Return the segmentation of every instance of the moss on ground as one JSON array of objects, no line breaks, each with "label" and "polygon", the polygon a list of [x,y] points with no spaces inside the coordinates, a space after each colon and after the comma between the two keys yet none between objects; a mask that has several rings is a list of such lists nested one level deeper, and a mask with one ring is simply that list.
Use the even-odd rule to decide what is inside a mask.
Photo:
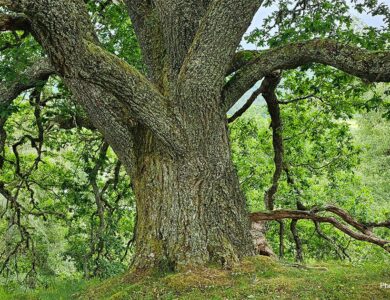
[{"label": "moss on ground", "polygon": [[157,274],[145,276],[131,275],[122,276],[92,287],[80,295],[78,299],[222,299],[371,299],[390,299],[390,289],[380,288],[380,282],[390,282],[390,267],[385,265],[368,265],[354,266],[350,264],[332,263],[324,263],[302,268],[277,262],[267,257],[258,256],[246,259],[238,266],[230,270],[221,270],[214,267],[194,269],[179,273],[159,275]]},{"label": "moss on ground", "polygon": [[[246,259],[239,265],[230,270],[222,270],[214,267],[204,268],[196,268],[179,273],[156,274],[129,273],[99,283],[91,284],[82,291],[65,298],[51,298],[55,299],[91,299],[95,300],[104,299],[200,299],[337,299],[390,299],[390,289],[381,288],[380,283],[390,283],[390,267],[385,264],[373,264],[355,265],[337,262],[331,263],[322,263],[305,267],[295,266],[275,261],[267,257],[258,256]],[[51,299],[46,297],[31,298],[25,297],[22,299]]]}]

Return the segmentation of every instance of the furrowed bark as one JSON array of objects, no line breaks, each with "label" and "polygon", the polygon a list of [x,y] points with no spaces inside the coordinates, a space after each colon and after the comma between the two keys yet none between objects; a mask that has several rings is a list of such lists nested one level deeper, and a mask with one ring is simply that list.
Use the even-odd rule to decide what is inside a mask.
[{"label": "furrowed bark", "polygon": [[[137,203],[137,232],[135,265],[139,268],[154,266],[176,269],[191,265],[202,265],[210,261],[230,266],[238,261],[240,257],[253,254],[253,246],[249,231],[245,200],[240,190],[238,180],[232,164],[224,115],[208,112],[209,106],[200,111],[193,110],[193,118],[204,122],[192,123],[190,136],[191,150],[182,157],[173,158],[149,135],[146,140],[141,139],[144,135],[140,133],[140,139],[136,140],[137,150],[137,172],[134,177],[134,187]],[[216,126],[212,128],[207,127],[210,122]]]},{"label": "furrowed bark", "polygon": [[[90,113],[93,106],[96,113],[104,98],[104,109],[110,111],[120,123],[128,124],[130,119],[134,119],[152,130],[154,134],[175,151],[182,151],[177,120],[172,117],[165,104],[165,99],[151,83],[132,67],[120,59],[109,53],[100,47],[90,22],[84,3],[78,0],[66,1],[59,1],[49,0],[50,5],[44,1],[21,1],[26,14],[30,17],[34,35],[48,54],[52,64],[68,86],[84,106],[85,110]],[[105,94],[103,98],[92,101],[89,96],[84,93],[77,93],[83,85],[84,90],[100,90],[99,94]],[[99,122],[97,116],[89,115],[92,122]]]},{"label": "furrowed bark", "polygon": [[[170,80],[167,87],[168,102],[173,104],[175,113],[180,116],[182,124],[184,124],[187,140],[183,157],[172,157],[147,129],[138,128],[136,136],[136,151],[137,163],[134,184],[137,202],[137,229],[135,265],[139,268],[154,266],[169,268],[179,268],[190,265],[201,265],[211,261],[220,263],[228,266],[234,264],[242,256],[253,254],[253,246],[249,231],[245,200],[240,190],[238,180],[232,164],[225,115],[220,109],[220,93],[212,81],[200,87],[198,77],[192,81],[179,76],[179,81],[176,86],[174,76],[168,76]],[[186,57],[191,57],[191,49]],[[223,80],[224,72],[219,78]],[[175,63],[167,65],[175,67]],[[165,39],[164,43],[170,40]]]},{"label": "furrowed bark", "polygon": [[[76,0],[67,1],[40,0],[36,1],[22,1],[25,12],[31,19],[34,36],[42,45],[56,69],[77,100],[84,108],[94,126],[101,132],[117,154],[132,178],[137,204],[137,228],[135,266],[139,268],[177,268],[206,263],[213,261],[228,266],[237,262],[241,256],[253,254],[253,246],[250,234],[245,200],[239,186],[239,182],[231,160],[225,114],[220,108],[220,93],[213,87],[204,89],[204,93],[187,85],[181,91],[179,84],[174,93],[159,92],[157,88],[134,69],[100,47],[91,26],[83,2]],[[185,129],[183,141],[178,138],[179,120]]]},{"label": "furrowed bark", "polygon": [[[254,0],[230,0],[200,1],[197,8],[194,0],[144,1],[127,1],[129,13],[135,27],[148,68],[148,80],[135,69],[102,48],[98,41],[83,1],[79,0],[20,0],[12,2],[26,14],[31,22],[33,35],[43,47],[56,71],[88,114],[93,127],[97,128],[117,154],[132,179],[137,205],[137,217],[135,267],[140,268],[164,268],[173,269],[216,262],[230,267],[241,257],[254,254],[246,205],[231,158],[225,110],[221,105],[221,92],[226,74],[236,72],[224,91],[225,100],[233,98],[249,88],[250,80],[258,80],[276,69],[290,68],[310,61],[329,62],[321,59],[324,55],[334,55],[337,66],[359,76],[364,71],[345,48],[316,50],[320,44],[301,43],[292,47],[291,53],[282,47],[258,54],[251,53],[252,61],[235,53],[242,36],[262,1]],[[293,219],[314,217],[320,222],[328,222],[352,236],[374,242],[385,247],[383,240],[360,231],[356,232],[334,218],[323,217],[311,211],[306,213],[299,210]],[[341,212],[333,210],[341,219],[357,226]],[[372,76],[380,68],[374,65],[368,76]],[[272,218],[284,219],[274,211]],[[374,60],[364,57],[366,63]]]},{"label": "furrowed bark", "polygon": [[166,87],[167,81],[165,69],[165,46],[162,37],[162,25],[157,13],[156,8],[152,1],[136,0],[127,0],[125,3],[140,45],[143,55],[143,60],[147,68],[148,73],[148,77],[158,88],[162,93]]},{"label": "furrowed bark", "polygon": [[92,123],[101,132],[117,154],[129,166],[133,159],[132,138],[129,133],[133,124],[128,114],[128,108],[110,93],[106,92],[100,87],[83,80],[81,74],[85,74],[83,66],[92,55],[89,55],[84,41],[97,41],[88,19],[88,15],[82,2],[73,0],[71,1],[50,1],[49,7],[45,1],[20,1],[16,3],[30,18],[34,36],[41,44],[50,58],[50,64],[55,68],[55,73],[61,76],[65,83],[90,117]]},{"label": "furrowed bark", "polygon": [[194,0],[186,1],[182,0],[154,1],[156,2],[138,0],[134,1],[127,0],[126,4],[143,52],[145,64],[147,65],[149,77],[159,87],[162,92],[168,93],[168,91],[174,89],[175,84],[175,80],[190,46],[198,29],[200,20],[204,15],[208,7],[209,1],[200,1]]},{"label": "furrowed bark", "polygon": [[262,1],[256,0],[222,0],[220,1],[213,1],[202,19],[198,30],[181,69],[179,77],[182,82],[190,82],[193,88],[203,90],[202,86],[209,86],[213,85],[215,89],[219,91],[223,84],[224,76],[227,72],[234,56],[235,51],[239,44],[244,33],[248,27],[254,15],[261,5]]},{"label": "furrowed bark", "polygon": [[150,129],[164,143],[172,148],[175,152],[180,152],[184,151],[183,138],[183,134],[178,120],[173,115],[166,104],[168,100],[160,94],[156,87],[134,68],[128,65],[123,61],[115,56],[105,51],[93,43],[87,42],[88,51],[84,67],[82,71],[81,78],[90,83],[100,86],[106,91],[110,91],[116,98],[120,100],[125,109],[130,111],[128,118],[134,117],[137,121]]},{"label": "furrowed bark", "polygon": [[166,50],[167,63],[171,72],[171,76],[175,76],[171,80],[176,77],[182,65],[191,44],[198,29],[200,20],[203,16],[205,12],[204,6],[197,0],[156,0],[155,3],[162,26],[163,37]]},{"label": "furrowed bark", "polygon": [[350,45],[346,45],[329,39],[316,39],[307,41],[289,44],[280,47],[259,52],[255,57],[236,73],[230,81],[225,86],[223,92],[223,105],[226,111],[248,90],[259,80],[273,71],[277,70],[292,69],[310,63],[319,63],[332,66],[345,72],[371,82],[390,82],[390,51],[378,51],[374,52]]},{"label": "furrowed bark", "polygon": [[250,63],[253,58],[259,55],[259,51],[255,50],[243,50],[236,52],[233,57],[231,64],[226,74],[227,75],[229,75],[239,70],[249,63]]}]

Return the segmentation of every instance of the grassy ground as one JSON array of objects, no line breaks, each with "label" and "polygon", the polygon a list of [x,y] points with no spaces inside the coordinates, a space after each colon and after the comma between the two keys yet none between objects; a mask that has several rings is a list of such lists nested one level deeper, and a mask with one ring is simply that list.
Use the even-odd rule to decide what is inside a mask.
[{"label": "grassy ground", "polygon": [[11,292],[0,286],[0,300],[63,300],[74,299],[74,295],[79,292],[88,288],[89,286],[94,284],[94,282],[90,282],[75,280],[65,280],[63,281],[58,281],[50,283],[48,288],[43,289],[38,289],[34,291],[25,292],[21,289],[16,291]]},{"label": "grassy ground", "polygon": [[368,264],[359,266],[337,263],[323,263],[305,268],[300,268],[276,262],[266,257],[255,257],[246,260],[239,266],[230,271],[213,268],[201,268],[183,273],[147,276],[127,274],[99,283],[68,283],[43,291],[27,294],[10,295],[0,291],[0,299],[51,299],[55,300],[66,299],[157,299],[257,299],[376,299],[390,299],[390,289],[380,288],[380,282],[390,284],[390,266]]}]

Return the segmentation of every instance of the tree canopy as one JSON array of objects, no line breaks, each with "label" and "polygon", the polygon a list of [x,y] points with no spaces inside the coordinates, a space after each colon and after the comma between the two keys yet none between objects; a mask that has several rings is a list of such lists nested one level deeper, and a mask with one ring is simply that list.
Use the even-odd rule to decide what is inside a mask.
[{"label": "tree canopy", "polygon": [[[386,4],[371,0],[300,1],[242,0],[198,1],[108,1],[0,0],[0,256],[0,281],[21,282],[30,288],[46,282],[53,276],[108,277],[126,270],[141,251],[151,261],[160,253],[166,253],[167,266],[173,260],[194,262],[173,246],[183,240],[183,248],[199,247],[198,256],[203,257],[204,250],[224,264],[235,258],[242,240],[235,240],[234,226],[246,230],[244,206],[248,206],[252,222],[267,222],[266,236],[274,252],[284,259],[388,260],[390,233],[389,187],[390,153],[389,123],[390,115],[390,58],[389,43],[390,13]],[[210,231],[207,247],[188,240],[192,229],[202,227],[192,222],[192,215],[207,221],[207,226],[218,232],[231,231],[225,239],[213,239]],[[351,11],[375,16],[384,21],[381,27],[368,26],[351,16]],[[254,15],[267,8],[271,11],[252,32],[245,33]],[[170,215],[170,209],[185,220],[187,232],[180,233],[180,220],[173,216],[166,225],[160,214]],[[235,188],[234,170],[229,164],[229,146],[245,200]],[[154,234],[149,245],[137,250],[136,246]],[[157,233],[151,223],[158,223],[162,229]],[[243,38],[253,49],[243,49]],[[177,182],[167,189],[172,176]],[[229,129],[229,137],[225,136],[225,126]],[[192,193],[192,186],[202,191]],[[170,242],[171,234],[178,240]]]}]

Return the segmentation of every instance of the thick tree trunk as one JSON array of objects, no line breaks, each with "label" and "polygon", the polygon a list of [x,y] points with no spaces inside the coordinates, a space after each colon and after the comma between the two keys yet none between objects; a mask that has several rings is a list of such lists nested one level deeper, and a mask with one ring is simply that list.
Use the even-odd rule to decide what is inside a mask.
[{"label": "thick tree trunk", "polygon": [[[163,267],[176,268],[211,262],[218,262],[228,266],[237,261],[239,257],[252,254],[254,250],[245,203],[231,159],[225,112],[260,79],[278,69],[287,69],[314,62],[327,64],[370,81],[390,81],[389,52],[370,53],[362,49],[341,45],[334,41],[324,40],[307,41],[259,52],[225,84],[225,78],[231,68],[236,50],[255,13],[263,1],[255,0],[184,1],[180,0],[159,1],[125,0],[148,68],[148,79],[134,68],[104,49],[98,38],[83,0],[12,0],[1,4],[9,9],[25,14],[24,23],[28,21],[30,31],[43,48],[55,72],[63,78],[64,82],[87,113],[92,123],[103,135],[125,166],[132,179],[138,209],[136,255],[135,265],[139,268]],[[349,231],[330,217],[321,220],[335,224],[344,231]],[[366,241],[370,236],[353,233],[350,234]],[[33,80],[26,85],[13,87],[18,90],[37,81]],[[4,21],[0,28],[11,29]],[[376,239],[375,242],[383,246],[386,242]]]},{"label": "thick tree trunk", "polygon": [[[228,62],[203,76],[204,67],[216,66],[203,63],[199,70],[199,64],[203,56],[197,57],[197,47],[191,52],[196,58],[189,57],[180,75],[177,66],[181,64],[192,40],[186,42],[187,47],[176,57],[176,42],[168,52],[168,68],[163,68],[159,65],[148,65],[151,82],[136,70],[100,47],[83,2],[78,0],[26,1],[25,11],[31,19],[34,35],[48,54],[51,62],[70,90],[87,112],[93,124],[102,134],[121,160],[132,179],[137,205],[136,268],[166,267],[175,268],[211,262],[217,262],[228,266],[238,261],[239,257],[252,254],[254,249],[250,233],[250,225],[244,197],[240,190],[238,179],[232,163],[227,130],[226,116],[221,104],[221,91]],[[237,45],[247,24],[240,27],[234,26],[227,40],[235,38]],[[234,54],[236,43],[227,50],[217,47],[221,57]],[[257,1],[249,0],[245,7],[254,14]],[[216,4],[211,11],[218,17],[224,10]],[[173,40],[169,36],[170,30],[164,31],[165,43]],[[142,43],[146,55],[150,54],[147,47]],[[160,78],[165,78],[165,83],[158,82]],[[246,17],[246,23],[250,22],[251,17]],[[210,24],[202,29],[208,30]]]},{"label": "thick tree trunk", "polygon": [[[215,131],[211,134],[206,130],[190,136],[189,151],[182,156],[173,156],[146,130],[141,130],[135,134],[138,138],[135,144],[138,145],[136,153],[137,159],[133,183],[137,204],[137,229],[135,266],[139,268],[148,268],[152,267],[174,269],[178,269],[211,262],[221,263],[228,267],[237,262],[240,257],[253,254],[254,249],[250,231],[250,226],[244,197],[240,190],[238,179],[232,164],[227,131],[225,120],[220,119],[219,125],[207,129]],[[206,123],[199,119],[199,124],[195,127],[203,129]]]}]

